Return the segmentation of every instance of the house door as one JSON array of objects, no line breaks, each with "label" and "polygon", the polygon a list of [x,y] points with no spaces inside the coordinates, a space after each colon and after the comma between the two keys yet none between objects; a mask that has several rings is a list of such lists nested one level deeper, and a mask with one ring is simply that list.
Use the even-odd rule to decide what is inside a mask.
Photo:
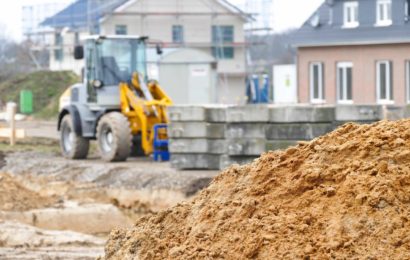
[{"label": "house door", "polygon": [[273,76],[274,80],[273,83],[274,103],[284,104],[288,104],[297,103],[297,95],[296,72],[296,65],[278,65],[273,67]]},{"label": "house door", "polygon": [[211,103],[211,81],[210,64],[190,64],[188,68],[188,72],[189,76],[188,79],[188,83],[189,95],[188,93],[189,104],[207,104]]}]

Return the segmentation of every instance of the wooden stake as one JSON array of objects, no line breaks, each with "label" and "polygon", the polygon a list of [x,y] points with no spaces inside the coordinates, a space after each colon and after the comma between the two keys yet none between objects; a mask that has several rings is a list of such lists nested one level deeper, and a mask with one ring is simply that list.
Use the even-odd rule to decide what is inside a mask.
[{"label": "wooden stake", "polygon": [[15,118],[17,106],[16,103],[13,103],[11,102],[7,104],[7,111],[10,127],[10,146],[14,146],[16,143],[16,131]]}]

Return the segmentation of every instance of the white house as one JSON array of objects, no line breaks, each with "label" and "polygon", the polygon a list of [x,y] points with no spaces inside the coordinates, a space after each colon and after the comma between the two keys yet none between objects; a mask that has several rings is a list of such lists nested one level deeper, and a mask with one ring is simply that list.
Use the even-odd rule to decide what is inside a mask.
[{"label": "white house", "polygon": [[[149,36],[149,47],[154,48],[159,43],[164,49],[164,54],[171,53],[180,48],[193,49],[203,52],[204,57],[209,56],[215,58],[212,67],[216,72],[214,81],[216,86],[211,102],[220,103],[246,103],[245,85],[246,71],[246,64],[245,60],[246,50],[244,26],[251,18],[240,10],[225,0],[126,0],[111,0],[111,5],[103,4],[97,0],[91,4],[85,0],[79,0],[58,14],[46,20],[46,24],[55,28],[54,43],[50,64],[52,70],[70,69],[79,72],[82,67],[72,59],[73,48],[81,34],[86,34],[91,31],[105,35],[120,34]],[[165,55],[152,58],[154,62],[150,65],[161,64],[161,59],[166,59]],[[153,66],[152,71],[161,71]],[[159,74],[159,81],[163,80]]]}]

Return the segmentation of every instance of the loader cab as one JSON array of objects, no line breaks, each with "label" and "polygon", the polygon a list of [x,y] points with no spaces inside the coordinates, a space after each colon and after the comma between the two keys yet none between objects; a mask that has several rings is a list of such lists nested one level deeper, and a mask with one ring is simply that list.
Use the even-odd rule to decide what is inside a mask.
[{"label": "loader cab", "polygon": [[76,59],[85,59],[84,79],[83,83],[87,93],[87,103],[96,105],[107,108],[117,108],[120,106],[119,89],[119,82],[126,82],[131,81],[132,73],[138,72],[147,80],[146,51],[146,37],[122,36],[91,36],[85,39],[84,46],[79,46],[75,48],[74,55]]}]

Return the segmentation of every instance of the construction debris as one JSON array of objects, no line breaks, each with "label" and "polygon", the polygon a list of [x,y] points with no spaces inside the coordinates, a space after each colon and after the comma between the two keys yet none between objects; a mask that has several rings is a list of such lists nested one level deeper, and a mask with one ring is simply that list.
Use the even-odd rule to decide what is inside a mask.
[{"label": "construction debris", "polygon": [[133,229],[113,230],[105,250],[107,259],[288,259],[410,259],[410,203],[410,119],[394,122],[383,121],[370,125],[347,124],[331,133],[310,142],[303,142],[287,150],[266,153],[250,164],[243,166],[233,166],[215,178],[211,185],[191,201],[180,204],[173,208],[138,220]]}]

